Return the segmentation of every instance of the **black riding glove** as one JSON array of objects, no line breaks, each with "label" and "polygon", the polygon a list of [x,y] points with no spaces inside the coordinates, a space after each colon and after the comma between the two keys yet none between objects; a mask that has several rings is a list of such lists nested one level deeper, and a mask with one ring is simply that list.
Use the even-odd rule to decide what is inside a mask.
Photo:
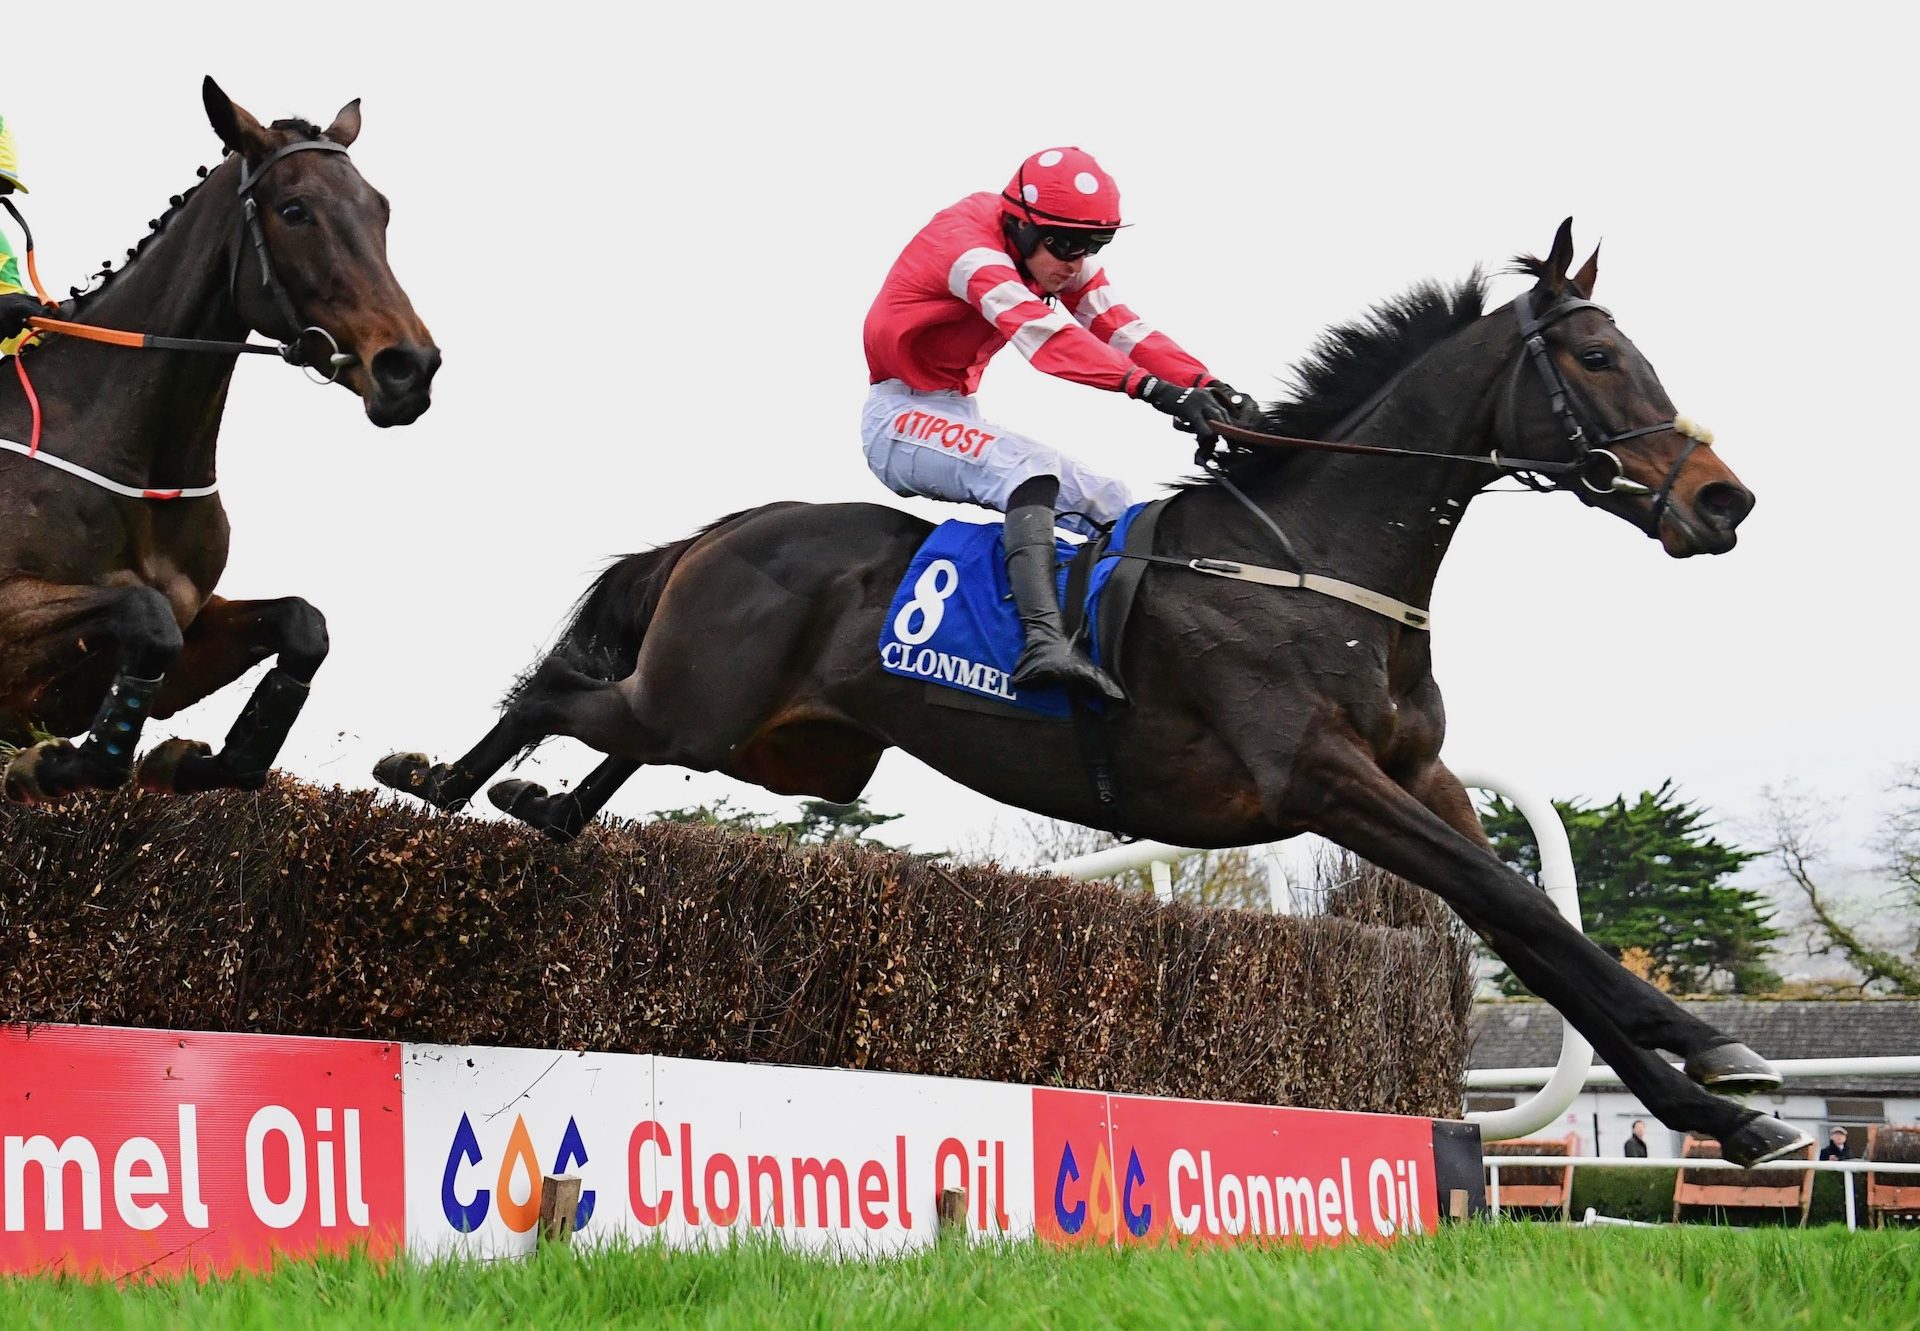
[{"label": "black riding glove", "polygon": [[28,319],[45,312],[39,300],[30,294],[22,292],[0,295],[0,342],[6,341],[25,331]]},{"label": "black riding glove", "polygon": [[1229,423],[1247,429],[1259,429],[1265,424],[1261,407],[1250,395],[1244,394],[1223,381],[1215,379],[1207,387],[1207,391],[1215,397],[1226,411]]},{"label": "black riding glove", "polygon": [[1218,438],[1213,426],[1230,420],[1227,410],[1209,390],[1181,385],[1149,375],[1143,378],[1135,387],[1132,395],[1174,418],[1174,428],[1194,434],[1203,448],[1210,450]]}]

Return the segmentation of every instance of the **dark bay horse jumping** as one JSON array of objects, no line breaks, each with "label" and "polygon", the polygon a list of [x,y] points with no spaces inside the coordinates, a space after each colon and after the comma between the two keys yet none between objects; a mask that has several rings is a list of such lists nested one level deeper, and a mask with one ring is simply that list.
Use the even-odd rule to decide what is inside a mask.
[{"label": "dark bay horse jumping", "polygon": [[[169,716],[277,656],[217,754],[200,741],[168,740],[139,761],[138,780],[149,789],[184,791],[261,785],[329,648],[324,618],[302,598],[233,602],[213,594],[228,557],[229,521],[215,489],[216,446],[230,379],[249,329],[287,344],[289,359],[314,365],[364,398],[367,416],[378,426],[406,425],[426,411],[440,355],[385,259],[388,202],[359,175],[347,152],[362,124],[356,100],[324,130],[296,118],[263,125],[206,79],[202,100],[229,156],[155,220],[125,266],[96,289],[46,313],[68,323],[153,335],[159,350],[89,341],[85,330],[51,334],[0,373],[0,752],[7,798],[38,801],[128,781],[145,718]],[[78,747],[58,737],[88,732]]]},{"label": "dark bay horse jumping", "polygon": [[[1571,224],[1562,225],[1546,260],[1521,259],[1533,288],[1490,314],[1479,275],[1450,290],[1427,286],[1328,336],[1301,372],[1302,392],[1264,412],[1274,434],[1401,453],[1390,460],[1352,451],[1240,452],[1224,464],[1225,476],[1185,486],[1162,510],[1149,566],[1122,643],[1131,705],[1105,724],[1125,814],[1116,819],[1099,799],[1071,725],[928,706],[924,684],[882,672],[876,646],[892,597],[929,524],[889,507],[775,504],[725,518],[692,538],[616,562],[592,586],[556,649],[510,695],[498,723],[473,751],[449,765],[393,754],[375,772],[383,782],[451,809],[523,748],[550,734],[572,736],[611,756],[573,792],[553,795],[523,780],[499,783],[494,802],[556,835],[572,835],[642,763],[719,771],[778,792],[852,801],[893,744],[997,802],[1173,844],[1223,848],[1316,833],[1441,895],[1533,991],[1564,1013],[1663,1122],[1719,1137],[1729,1158],[1750,1164],[1795,1150],[1805,1134],[1702,1089],[1747,1091],[1779,1084],[1767,1063],[1630,974],[1558,915],[1547,896],[1492,855],[1468,794],[1440,760],[1445,718],[1422,615],[1458,522],[1490,478],[1512,473],[1633,522],[1675,557],[1730,551],[1754,498],[1674,408],[1650,365],[1591,297],[1598,255],[1571,275]],[[1412,617],[1181,566],[1192,556],[1319,574],[1402,602]],[[1653,1051],[1681,1054],[1680,1072]]]}]

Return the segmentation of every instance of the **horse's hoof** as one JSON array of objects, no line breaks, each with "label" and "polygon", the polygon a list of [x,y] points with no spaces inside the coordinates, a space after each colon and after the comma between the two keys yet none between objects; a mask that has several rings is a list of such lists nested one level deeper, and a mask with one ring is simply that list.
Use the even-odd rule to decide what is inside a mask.
[{"label": "horse's hoof", "polygon": [[1782,1078],[1772,1065],[1745,1045],[1736,1042],[1716,1046],[1686,1058],[1684,1069],[1687,1076],[1698,1084],[1723,1094],[1744,1095],[1777,1089],[1782,1083]]},{"label": "horse's hoof", "polygon": [[372,773],[376,780],[394,790],[424,798],[430,798],[432,786],[431,760],[427,754],[416,752],[395,752],[387,755],[376,764]]},{"label": "horse's hoof", "polygon": [[1804,1131],[1773,1116],[1754,1113],[1734,1132],[1721,1140],[1723,1158],[1745,1168],[1751,1168],[1795,1154],[1811,1144],[1813,1139]]},{"label": "horse's hoof", "polygon": [[47,740],[14,752],[6,764],[2,783],[6,800],[27,804],[37,804],[57,800],[77,787],[68,786],[69,773],[63,773],[60,769],[73,767],[74,746],[64,740]]},{"label": "horse's hoof", "polygon": [[538,804],[547,798],[548,792],[544,786],[522,779],[509,779],[494,783],[488,790],[489,801],[499,810],[523,821],[543,826],[545,821],[539,815]]},{"label": "horse's hoof", "polygon": [[[134,778],[141,789],[159,793],[184,793],[181,783],[181,765],[197,758],[207,759],[213,751],[207,743],[195,740],[173,738],[158,744],[140,759]],[[195,785],[194,790],[205,788]]]}]

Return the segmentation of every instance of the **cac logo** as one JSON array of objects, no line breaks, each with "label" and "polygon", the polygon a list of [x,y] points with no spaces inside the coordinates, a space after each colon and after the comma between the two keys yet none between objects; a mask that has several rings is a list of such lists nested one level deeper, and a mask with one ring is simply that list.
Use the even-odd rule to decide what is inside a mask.
[{"label": "cac logo", "polygon": [[[484,1166],[485,1156],[467,1113],[463,1113],[450,1145],[443,1175],[441,1194],[443,1212],[450,1225],[463,1234],[478,1231],[491,1212],[497,1210],[501,1223],[514,1233],[528,1233],[539,1219],[541,1170],[530,1132],[521,1115],[515,1118],[491,1188],[476,1187],[469,1198],[462,1200],[460,1175],[467,1166]],[[575,1120],[569,1117],[550,1173],[565,1174],[590,1159]],[[596,1191],[583,1188],[575,1218],[574,1230],[584,1230],[593,1214]],[[516,1190],[525,1200],[515,1200]]]},{"label": "cac logo", "polygon": [[[1099,1144],[1085,1188],[1079,1187],[1081,1172],[1070,1141],[1064,1143],[1053,1194],[1054,1218],[1063,1234],[1073,1236],[1087,1230],[1087,1238],[1109,1242],[1115,1235],[1114,1181],[1105,1143]],[[1128,1230],[1135,1238],[1146,1236],[1152,1225],[1154,1206],[1144,1200],[1146,1177],[1137,1149],[1130,1149],[1118,1208]],[[1136,1186],[1144,1195],[1136,1206]]]}]

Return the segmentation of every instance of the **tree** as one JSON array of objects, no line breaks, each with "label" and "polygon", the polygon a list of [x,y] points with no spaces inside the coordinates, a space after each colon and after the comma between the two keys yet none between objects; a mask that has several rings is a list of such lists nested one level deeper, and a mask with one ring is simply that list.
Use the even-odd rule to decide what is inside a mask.
[{"label": "tree", "polygon": [[822,844],[845,842],[880,845],[866,839],[872,829],[896,820],[904,815],[879,813],[869,808],[863,796],[843,805],[816,799],[803,800],[798,817],[785,821],[774,815],[733,806],[724,795],[712,803],[657,811],[651,815],[654,820],[723,827],[731,830],[783,836],[798,844]]},{"label": "tree", "polygon": [[1920,763],[1908,763],[1897,769],[1885,792],[1891,798],[1872,846],[1879,858],[1874,868],[1887,885],[1872,904],[1844,905],[1824,882],[1831,870],[1823,830],[1831,815],[1822,804],[1797,790],[1764,790],[1770,826],[1770,853],[1808,909],[1813,933],[1812,951],[1841,956],[1860,976],[1860,988],[1920,997]]},{"label": "tree", "polygon": [[[1593,941],[1617,957],[1635,948],[1643,952],[1648,978],[1661,978],[1676,995],[1730,989],[1742,993],[1771,988],[1779,979],[1765,963],[1769,943],[1780,934],[1770,925],[1764,895],[1726,881],[1761,853],[1732,847],[1710,836],[1707,810],[1682,800],[1669,780],[1654,791],[1643,791],[1631,805],[1621,796],[1606,804],[1590,806],[1577,801],[1553,801],[1568,829],[1586,932]],[[1512,805],[1496,796],[1482,815],[1497,855],[1522,874],[1540,883],[1539,851],[1527,822]],[[1499,981],[1503,989],[1517,993],[1518,983],[1507,973]]]}]

